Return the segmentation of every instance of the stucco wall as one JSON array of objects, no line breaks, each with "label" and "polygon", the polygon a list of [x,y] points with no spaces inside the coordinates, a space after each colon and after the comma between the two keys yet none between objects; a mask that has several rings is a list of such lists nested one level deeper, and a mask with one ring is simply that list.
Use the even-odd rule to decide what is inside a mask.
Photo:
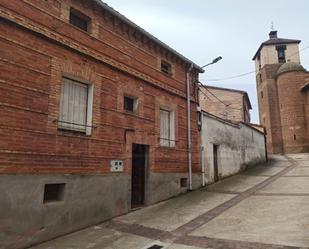
[{"label": "stucco wall", "polygon": [[[0,221],[1,225],[0,240],[0,248],[25,248],[33,244],[53,238],[100,222],[115,216],[127,213],[130,207],[130,185],[131,183],[129,175],[100,176],[51,175],[1,175],[0,187],[1,191],[0,200]],[[51,183],[65,183],[64,194],[63,201],[59,201],[47,203],[43,203],[44,186]]]},{"label": "stucco wall", "polygon": [[266,155],[265,150],[264,134],[255,129],[243,124],[238,125],[230,123],[211,115],[205,113],[203,114],[202,137],[202,151],[203,155],[202,158],[205,168],[206,182],[210,183],[214,181],[214,159],[213,146],[214,144],[218,146],[218,169],[219,177],[222,178],[235,174],[249,165],[261,162],[265,162]]}]

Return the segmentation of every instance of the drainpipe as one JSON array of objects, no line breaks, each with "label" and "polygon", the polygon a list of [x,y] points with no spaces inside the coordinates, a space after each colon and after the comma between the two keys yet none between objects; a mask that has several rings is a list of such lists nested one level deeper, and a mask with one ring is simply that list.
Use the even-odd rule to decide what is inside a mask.
[{"label": "drainpipe", "polygon": [[190,107],[191,103],[190,88],[190,72],[191,72],[193,68],[193,64],[191,64],[187,72],[186,80],[187,92],[187,127],[188,145],[188,166],[189,184],[189,190],[192,190],[192,150],[191,131],[191,112]]},{"label": "drainpipe", "polygon": [[201,155],[202,177],[202,187],[205,187],[206,185],[205,168],[205,152],[203,132],[203,125],[204,127],[203,118],[203,114],[201,111]]}]

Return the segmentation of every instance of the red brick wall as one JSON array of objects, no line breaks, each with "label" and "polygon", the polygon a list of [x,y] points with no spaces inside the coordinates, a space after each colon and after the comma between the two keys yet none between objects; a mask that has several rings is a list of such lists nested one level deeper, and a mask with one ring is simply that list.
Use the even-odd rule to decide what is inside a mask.
[{"label": "red brick wall", "polygon": [[[187,136],[185,79],[187,64],[179,58],[101,9],[90,1],[60,0],[47,1],[29,0],[13,0],[0,3],[0,12],[2,17],[0,25],[0,45],[1,49],[0,64],[1,69],[0,90],[0,173],[109,173],[109,159],[123,159],[126,163],[125,172],[130,172],[132,143],[150,144],[150,169],[155,172],[187,172]],[[61,131],[57,129],[61,80],[63,74],[68,74],[92,82],[94,86],[93,131],[91,136]],[[176,148],[162,148],[159,144],[159,110],[161,105],[171,107],[175,112],[176,122]],[[91,35],[79,30],[67,23],[70,5],[92,18]],[[193,171],[199,170],[199,135],[197,125],[196,104],[192,93],[192,115],[191,119],[193,148]],[[138,115],[130,114],[123,111],[123,94],[138,96],[140,102]],[[173,65],[173,76],[169,77],[162,74],[159,66],[162,57]]]},{"label": "red brick wall", "polygon": [[306,73],[305,72],[294,72],[290,72],[279,75],[277,79],[278,90],[279,100],[279,105],[281,117],[281,122],[283,138],[283,143],[284,153],[293,153],[302,152],[306,151],[306,145],[308,141],[307,136],[306,118],[305,105],[306,101],[305,97],[301,92],[301,87],[304,85]]},{"label": "red brick wall", "polygon": [[259,109],[260,121],[262,125],[266,127],[267,141],[267,148],[268,152],[273,153],[283,153],[282,144],[282,136],[280,116],[278,100],[277,84],[275,78],[280,64],[274,64],[272,65],[265,65],[260,71],[262,78],[262,82],[259,73],[257,76],[257,91],[258,95]]},{"label": "red brick wall", "polygon": [[[205,111],[223,119],[225,119],[237,122],[241,121],[250,123],[249,117],[250,117],[248,105],[244,103],[244,97],[243,93],[227,90],[209,87],[208,91],[202,87],[200,91],[203,91],[200,94],[200,102],[201,108]],[[221,101],[217,100],[220,99]]]},{"label": "red brick wall", "polygon": [[259,107],[260,118],[261,124],[266,127],[267,137],[267,148],[269,153],[292,153],[306,151],[308,144],[308,138],[306,124],[308,121],[308,116],[306,113],[306,99],[303,93],[301,93],[301,88],[306,81],[308,73],[302,72],[290,72],[277,76],[277,72],[281,64],[274,64],[270,65],[265,65],[260,71],[262,78],[262,82],[258,73],[257,78],[257,88]]}]

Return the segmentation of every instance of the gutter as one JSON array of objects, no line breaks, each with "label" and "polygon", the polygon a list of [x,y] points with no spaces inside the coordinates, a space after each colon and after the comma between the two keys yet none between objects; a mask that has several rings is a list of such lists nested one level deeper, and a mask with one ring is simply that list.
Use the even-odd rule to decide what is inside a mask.
[{"label": "gutter", "polygon": [[192,150],[191,131],[191,103],[190,84],[190,74],[195,65],[191,64],[187,72],[186,78],[187,96],[187,127],[188,145],[188,168],[189,184],[189,188],[190,192],[193,188],[192,185]]}]

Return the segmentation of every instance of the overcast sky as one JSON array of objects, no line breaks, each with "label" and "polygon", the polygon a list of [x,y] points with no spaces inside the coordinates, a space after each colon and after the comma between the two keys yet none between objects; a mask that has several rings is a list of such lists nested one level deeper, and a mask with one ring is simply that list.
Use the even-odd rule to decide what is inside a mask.
[{"label": "overcast sky", "polygon": [[[301,39],[300,49],[309,46],[309,0],[186,0],[155,0],[102,0],[143,28],[185,56],[201,66],[206,64],[219,55],[223,57],[223,60],[207,68],[206,73],[200,76],[202,83],[244,90],[248,92],[253,106],[252,115],[252,122],[258,123],[258,111],[255,82],[255,75],[253,74],[231,80],[209,81],[213,79],[220,79],[249,72],[255,70],[252,58],[261,43],[267,39],[273,21],[274,27],[278,32],[278,36],[282,38]],[[309,48],[301,52],[302,65],[309,70]]]}]

